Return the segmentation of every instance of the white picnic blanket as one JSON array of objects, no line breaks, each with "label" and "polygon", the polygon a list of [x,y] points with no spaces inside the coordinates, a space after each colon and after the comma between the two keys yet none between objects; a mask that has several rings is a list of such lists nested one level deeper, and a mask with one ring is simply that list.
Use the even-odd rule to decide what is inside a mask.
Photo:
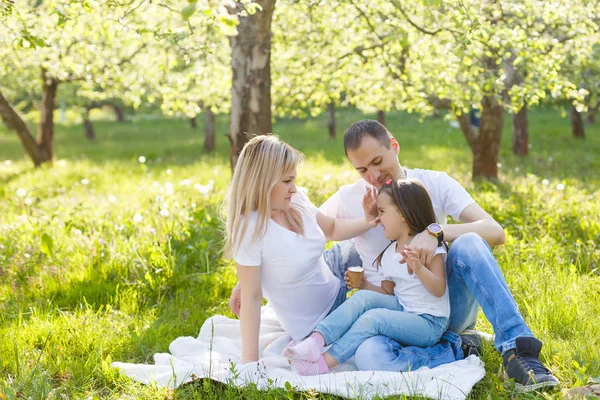
[{"label": "white picnic blanket", "polygon": [[280,355],[291,339],[283,330],[270,307],[264,306],[262,312],[259,341],[262,358],[257,362],[240,364],[241,344],[239,321],[218,315],[207,319],[203,325],[197,338],[180,336],[169,345],[169,353],[154,354],[155,365],[115,362],[111,364],[136,381],[146,384],[156,382],[158,386],[175,388],[194,379],[207,377],[228,384],[240,386],[255,383],[259,389],[286,387],[286,382],[299,391],[313,389],[319,392],[329,393],[348,398],[359,398],[370,399],[376,396],[407,395],[424,396],[436,399],[465,399],[472,388],[485,374],[482,361],[475,356],[431,369],[425,367],[408,373],[375,371],[358,371],[352,360],[340,365],[324,375],[305,377],[299,375],[291,370],[287,359]]}]

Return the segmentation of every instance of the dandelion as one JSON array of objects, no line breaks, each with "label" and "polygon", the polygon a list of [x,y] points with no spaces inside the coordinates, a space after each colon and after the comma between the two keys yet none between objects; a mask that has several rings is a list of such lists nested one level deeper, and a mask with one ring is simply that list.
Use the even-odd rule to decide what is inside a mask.
[{"label": "dandelion", "polygon": [[502,168],[502,164],[500,163],[498,163],[496,164],[497,168]]},{"label": "dandelion", "polygon": [[85,178],[81,180],[81,184],[86,185],[90,184],[89,183],[89,180],[86,178]]},{"label": "dandelion", "polygon": [[195,187],[195,189],[199,191],[201,194],[206,195],[210,192],[210,188],[209,186],[199,185],[201,184],[197,184],[193,186]]},{"label": "dandelion", "polygon": [[135,214],[133,217],[133,222],[135,223],[139,223],[143,221],[143,216],[139,214]]},{"label": "dandelion", "polygon": [[158,195],[155,197],[155,201],[158,203],[162,203],[164,200],[164,198],[162,196]]},{"label": "dandelion", "polygon": [[143,156],[139,156],[138,158],[138,162],[141,164],[145,164],[147,159],[146,158],[146,157],[142,155]]},{"label": "dandelion", "polygon": [[551,155],[548,159],[548,160],[550,163],[553,162],[553,158]]},{"label": "dandelion", "polygon": [[59,166],[63,167],[67,165],[67,161],[64,159],[62,159],[57,162],[57,163]]},{"label": "dandelion", "polygon": [[543,185],[545,186],[549,185],[549,181],[547,179],[543,179],[542,182]]},{"label": "dandelion", "polygon": [[25,197],[27,195],[27,191],[25,189],[21,188],[19,188],[16,192],[17,196],[21,197]]},{"label": "dandelion", "polygon": [[323,176],[323,180],[326,182],[330,180],[331,179],[331,175],[330,174],[326,174]]},{"label": "dandelion", "polygon": [[155,181],[153,181],[152,186],[152,187],[156,189],[157,188],[160,186],[159,182]]},{"label": "dandelion", "polygon": [[108,201],[109,203],[113,203],[113,204],[117,202],[117,198],[113,195],[109,195],[108,197]]},{"label": "dandelion", "polygon": [[172,174],[172,170],[171,169],[167,169],[166,171],[167,175],[171,175]]},{"label": "dandelion", "polygon": [[32,203],[32,199],[28,197],[28,199],[27,197],[24,201],[24,204],[30,206]]},{"label": "dandelion", "polygon": [[515,172],[519,172],[520,170],[520,168],[519,167],[515,167],[514,170]]},{"label": "dandelion", "polygon": [[168,217],[169,215],[169,211],[166,209],[161,209],[159,214],[163,217]]},{"label": "dandelion", "polygon": [[185,180],[181,180],[179,183],[180,186],[188,186],[190,185],[192,181],[189,179],[183,179]]},{"label": "dandelion", "polygon": [[560,191],[564,190],[565,186],[564,184],[558,184],[556,187],[557,190]]},{"label": "dandelion", "polygon": [[11,166],[12,162],[11,160],[5,160],[4,163],[5,166]]}]

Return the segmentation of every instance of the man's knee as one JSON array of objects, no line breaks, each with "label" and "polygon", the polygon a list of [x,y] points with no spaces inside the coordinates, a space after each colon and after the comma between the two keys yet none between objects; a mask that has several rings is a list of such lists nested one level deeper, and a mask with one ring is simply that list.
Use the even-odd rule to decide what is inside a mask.
[{"label": "man's knee", "polygon": [[364,341],[357,349],[355,355],[355,362],[358,369],[363,371],[370,370],[378,370],[382,369],[382,363],[389,360],[388,359],[387,355],[393,353],[390,343],[390,339],[384,336],[373,336]]},{"label": "man's knee", "polygon": [[460,236],[453,241],[450,247],[448,255],[449,260],[452,260],[456,258],[461,259],[467,259],[471,256],[476,256],[485,253],[491,253],[491,249],[485,240],[475,233],[469,232]]}]

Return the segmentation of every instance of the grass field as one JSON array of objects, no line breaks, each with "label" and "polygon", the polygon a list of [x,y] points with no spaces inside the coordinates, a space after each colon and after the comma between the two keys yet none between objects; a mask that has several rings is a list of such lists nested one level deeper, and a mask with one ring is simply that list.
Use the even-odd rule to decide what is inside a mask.
[{"label": "grass field", "polygon": [[[191,130],[185,121],[154,118],[138,118],[127,124],[96,120],[97,142],[87,142],[81,125],[57,126],[55,166],[33,169],[15,135],[0,126],[0,390],[6,398],[211,398],[312,398],[314,394],[275,390],[266,393],[199,382],[174,391],[136,384],[108,366],[113,360],[152,363],[152,354],[167,351],[169,343],[178,336],[197,334],[204,319],[216,313],[229,314],[226,302],[236,277],[231,264],[220,257],[221,241],[219,209],[230,176],[226,119],[217,119],[217,150],[211,155],[202,152],[202,129]],[[544,343],[542,359],[562,382],[564,390],[586,384],[589,378],[600,376],[600,124],[588,127],[585,141],[572,139],[568,120],[552,109],[530,111],[530,155],[523,159],[510,154],[511,129],[508,117],[501,152],[500,184],[470,183],[470,153],[461,132],[439,118],[419,122],[417,117],[398,112],[387,115],[388,126],[401,144],[400,161],[405,166],[444,170],[468,188],[476,200],[506,228],[507,243],[494,251],[528,325]],[[358,177],[344,157],[341,138],[331,141],[327,137],[325,116],[307,120],[282,120],[273,125],[276,133],[306,154],[307,160],[299,171],[299,183],[307,187],[314,204],[319,204],[342,185]],[[487,377],[474,388],[471,398],[512,398],[512,392],[503,385],[500,354],[490,350],[484,354]],[[349,110],[338,114],[339,130],[366,116]],[[477,328],[490,332],[489,323],[481,315]]]}]

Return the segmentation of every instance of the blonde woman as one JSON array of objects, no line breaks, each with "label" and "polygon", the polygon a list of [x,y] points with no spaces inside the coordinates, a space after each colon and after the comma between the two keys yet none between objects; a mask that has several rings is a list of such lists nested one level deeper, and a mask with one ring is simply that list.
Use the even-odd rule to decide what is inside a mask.
[{"label": "blonde woman", "polygon": [[[241,307],[240,312],[242,343],[242,363],[256,361],[259,357],[259,342],[260,310],[263,298],[268,300],[284,329],[293,340],[298,341],[310,334],[319,322],[345,300],[345,286],[343,278],[336,277],[330,269],[323,256],[326,240],[345,240],[364,233],[378,224],[378,220],[358,219],[335,219],[324,215],[311,203],[307,196],[296,188],[297,167],[302,160],[302,154],[274,136],[256,136],[247,143],[240,154],[233,177],[228,198],[225,255],[235,260],[241,293]],[[369,208],[373,206],[373,193],[367,192],[363,200],[363,206]]]}]

